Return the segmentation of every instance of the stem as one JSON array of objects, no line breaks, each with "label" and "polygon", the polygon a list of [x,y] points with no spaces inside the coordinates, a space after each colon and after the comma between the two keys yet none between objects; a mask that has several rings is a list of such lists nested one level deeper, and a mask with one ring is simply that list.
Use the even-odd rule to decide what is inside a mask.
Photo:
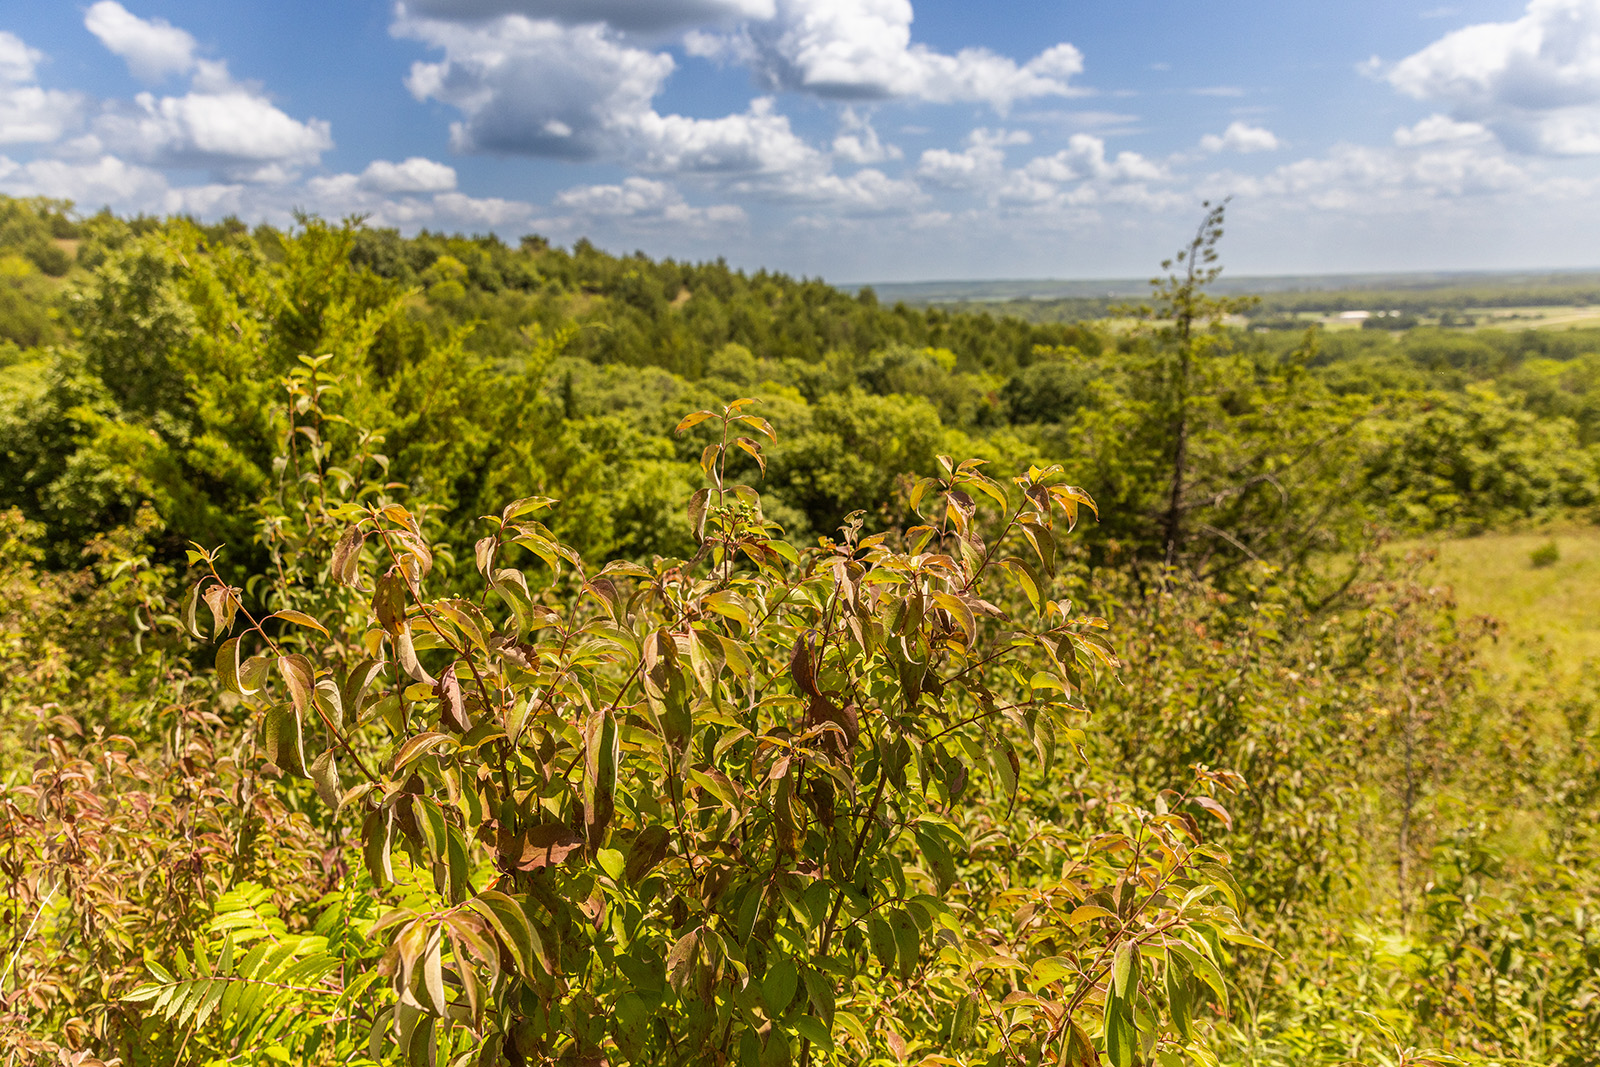
[{"label": "stem", "polygon": [[32,936],[44,909],[49,903],[59,888],[58,881],[40,903],[28,928],[14,950],[4,972],[0,974],[0,993],[2,993],[6,981],[9,977],[22,948]]},{"label": "stem", "polygon": [[[338,728],[313,698],[311,704],[331,736],[345,752],[365,778],[375,787],[381,787],[381,783],[355,751],[342,731]],[[226,589],[237,610],[249,624],[248,629],[257,633],[277,657],[283,657],[283,650],[272,637],[268,635],[227,583],[222,580],[216,569],[214,561],[207,561],[212,577]]]}]

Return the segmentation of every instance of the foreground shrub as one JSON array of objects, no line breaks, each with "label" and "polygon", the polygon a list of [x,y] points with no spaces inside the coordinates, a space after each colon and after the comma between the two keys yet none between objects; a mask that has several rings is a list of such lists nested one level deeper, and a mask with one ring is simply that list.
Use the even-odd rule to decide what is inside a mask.
[{"label": "foreground shrub", "polygon": [[[313,469],[299,494],[307,532],[260,613],[220,577],[215,553],[197,548],[192,560],[206,572],[183,607],[192,630],[205,603],[215,628],[218,679],[241,701],[266,766],[292,795],[305,779],[350,837],[347,888],[311,935],[286,940],[260,921],[219,919],[178,972],[164,971],[128,998],[183,1026],[204,1026],[219,1053],[266,1027],[289,1056],[403,1055],[413,1063],[859,1063],[932,1054],[949,1063],[1134,1062],[1203,1054],[1203,1011],[1226,1002],[1227,943],[1262,946],[1240,928],[1226,854],[1201,842],[1200,818],[1229,816],[1215,797],[1234,777],[1199,768],[1186,791],[1162,790],[1147,808],[1075,809],[1038,788],[1062,760],[1080,758],[1086,691],[1117,664],[1100,621],[1047,597],[1057,540],[1093,502],[1053,469],[1031,469],[1009,488],[951,459],[910,493],[925,522],[895,535],[862,533],[859,517],[812,549],[784,543],[753,489],[724,480],[733,449],[757,458],[773,429],[739,403],[684,418],[679,432],[712,430],[701,463],[708,484],[688,502],[694,558],[588,567],[538,519],[554,502],[535,498],[508,504],[473,550],[481,594],[469,600],[412,510],[397,504],[336,502],[347,477]],[[286,1007],[296,997],[320,1006],[303,1027]]]}]

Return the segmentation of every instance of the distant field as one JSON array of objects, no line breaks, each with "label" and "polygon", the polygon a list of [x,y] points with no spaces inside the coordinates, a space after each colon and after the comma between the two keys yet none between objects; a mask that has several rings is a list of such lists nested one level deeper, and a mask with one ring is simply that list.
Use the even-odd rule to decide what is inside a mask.
[{"label": "distant field", "polygon": [[1467,312],[1475,317],[1481,316],[1479,325],[1508,329],[1534,328],[1545,329],[1584,327],[1600,325],[1600,307],[1578,306],[1570,307],[1542,307],[1471,309]]},{"label": "distant field", "polygon": [[[1552,680],[1575,680],[1600,662],[1600,529],[1586,528],[1554,533],[1493,534],[1438,543],[1438,556],[1430,571],[1438,580],[1452,586],[1464,615],[1492,615],[1504,625],[1498,642],[1488,653],[1489,666],[1515,676],[1532,671],[1543,672]],[[1559,557],[1549,566],[1536,567],[1530,559],[1535,550],[1554,543]]]}]

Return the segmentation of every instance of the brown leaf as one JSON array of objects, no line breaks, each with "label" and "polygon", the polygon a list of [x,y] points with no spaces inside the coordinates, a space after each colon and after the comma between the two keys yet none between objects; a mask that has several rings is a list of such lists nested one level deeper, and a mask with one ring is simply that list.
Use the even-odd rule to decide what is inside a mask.
[{"label": "brown leaf", "polygon": [[817,684],[815,663],[810,646],[808,633],[802,633],[796,641],[791,655],[790,670],[797,687],[806,695],[815,699],[821,696]]},{"label": "brown leaf", "polygon": [[822,694],[816,694],[808,706],[805,718],[806,727],[811,728],[828,722],[838,727],[844,736],[828,731],[823,743],[838,756],[843,756],[853,749],[859,738],[860,731],[858,714],[854,703],[841,706]]},{"label": "brown leaf", "polygon": [[1233,819],[1230,813],[1217,801],[1209,797],[1198,796],[1192,798],[1192,802],[1202,809],[1210,813],[1223,822],[1230,831],[1233,827]]},{"label": "brown leaf", "polygon": [[365,534],[357,524],[348,528],[341,537],[334,550],[332,560],[332,576],[337,583],[352,587],[360,585],[360,554],[365,541]]},{"label": "brown leaf", "polygon": [[625,864],[625,876],[630,883],[636,884],[666,857],[670,843],[670,833],[664,826],[654,825],[642,830],[634,840],[627,853]]},{"label": "brown leaf", "polygon": [[573,853],[583,847],[583,839],[564,824],[548,823],[531,829],[514,837],[509,843],[517,848],[516,858],[511,860],[513,866],[521,870],[530,871],[562,863]]},{"label": "brown leaf", "polygon": [[213,639],[219,638],[231,629],[237,607],[237,590],[225,585],[213,584],[201,595],[210,610],[214,621]]},{"label": "brown leaf", "polygon": [[297,712],[303,716],[310,707],[316,683],[312,666],[305,656],[298,654],[277,657],[278,669],[286,684]]},{"label": "brown leaf", "polygon": [[440,701],[440,721],[442,726],[458,733],[464,733],[472,729],[472,723],[465,709],[464,702],[454,664],[442,671],[434,690]]},{"label": "brown leaf", "polygon": [[372,602],[374,611],[380,625],[393,637],[405,621],[407,596],[404,580],[396,569],[392,568],[378,580]]}]

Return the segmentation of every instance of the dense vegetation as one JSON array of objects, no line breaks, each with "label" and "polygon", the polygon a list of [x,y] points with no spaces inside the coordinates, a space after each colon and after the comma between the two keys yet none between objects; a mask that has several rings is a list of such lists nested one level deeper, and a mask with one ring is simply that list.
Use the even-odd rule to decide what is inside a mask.
[{"label": "dense vegetation", "polygon": [[397,233],[307,219],[293,230],[72,214],[62,203],[0,200],[0,692],[1,1045],[13,1062],[884,1063],[1592,1063],[1599,1043],[1596,692],[1571,674],[1499,673],[1482,656],[1494,622],[1466,617],[1395,540],[1590,521],[1600,498],[1600,332],[1260,331],[1225,326],[1248,303],[1214,296],[1222,213],[1212,210],[1138,313],[1118,322],[1031,322],[970,310],[913,309],[787,277],[492,238]]}]

